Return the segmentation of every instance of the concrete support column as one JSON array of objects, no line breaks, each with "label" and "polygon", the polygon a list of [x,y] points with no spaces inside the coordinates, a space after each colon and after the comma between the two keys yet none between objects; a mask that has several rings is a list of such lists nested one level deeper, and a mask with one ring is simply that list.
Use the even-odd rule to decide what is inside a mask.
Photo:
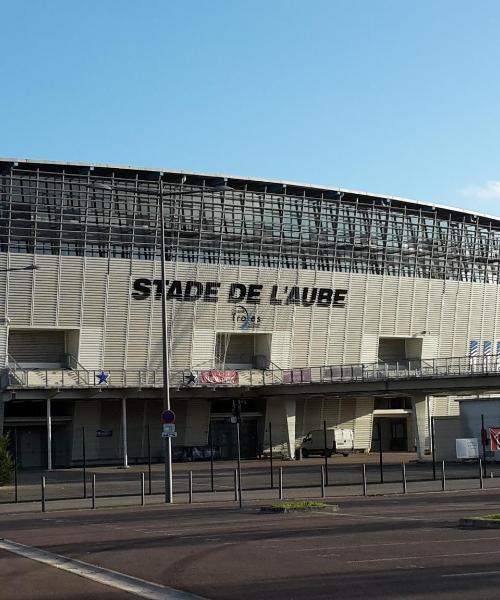
[{"label": "concrete support column", "polygon": [[51,408],[51,399],[47,397],[46,404],[46,415],[47,437],[47,470],[52,470],[52,431]]},{"label": "concrete support column", "polygon": [[287,439],[289,455],[290,460],[295,460],[295,449],[296,427],[296,402],[295,398],[288,399],[287,397],[284,404],[287,433]]},{"label": "concrete support column", "polygon": [[417,453],[417,457],[420,459],[424,457],[426,447],[427,421],[427,408],[426,395],[416,395],[412,397],[412,402],[413,414],[415,433]]},{"label": "concrete support column", "polygon": [[123,462],[123,468],[128,468],[128,452],[127,429],[127,413],[126,398],[122,398],[122,440]]}]

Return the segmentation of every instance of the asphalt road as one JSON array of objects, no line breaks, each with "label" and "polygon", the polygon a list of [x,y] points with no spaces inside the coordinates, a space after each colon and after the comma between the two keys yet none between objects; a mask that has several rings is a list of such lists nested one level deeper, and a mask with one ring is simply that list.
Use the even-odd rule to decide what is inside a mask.
[{"label": "asphalt road", "polygon": [[[203,505],[90,510],[29,515],[5,515],[0,518],[0,537],[196,594],[209,599],[325,600],[334,598],[361,599],[489,599],[497,596],[500,584],[500,530],[467,530],[456,527],[459,517],[500,511],[500,490],[488,490],[479,492],[417,494],[395,497],[352,498],[340,502],[340,513],[260,514],[257,504],[243,508]],[[39,600],[58,598],[130,598],[134,596],[0,550],[0,599]]]}]

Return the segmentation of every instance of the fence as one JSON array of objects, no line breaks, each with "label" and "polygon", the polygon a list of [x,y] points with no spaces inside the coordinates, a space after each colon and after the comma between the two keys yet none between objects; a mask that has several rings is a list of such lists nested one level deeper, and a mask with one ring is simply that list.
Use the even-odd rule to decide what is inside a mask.
[{"label": "fence", "polygon": [[[274,368],[269,370],[245,369],[230,371],[208,370],[170,370],[170,387],[257,386],[290,385],[295,384],[364,382],[397,379],[410,379],[477,376],[484,375],[500,375],[500,356],[473,356],[397,361],[393,363],[375,363],[308,367],[289,369]],[[162,371],[152,370],[111,370],[104,372],[100,370],[68,369],[27,369],[11,366],[2,375],[2,387],[68,388],[75,387],[101,387],[105,385],[111,387],[163,387]]]},{"label": "fence", "polygon": [[[484,478],[481,462],[455,463],[440,464],[434,473],[430,462],[381,463],[360,461],[356,464],[343,464],[331,459],[325,466],[322,460],[287,462],[274,460],[272,464],[270,460],[242,462],[241,472],[235,469],[236,463],[228,461],[209,463],[180,463],[174,465],[173,485],[175,501],[188,502],[219,500],[235,500],[244,504],[245,499],[300,497],[323,497],[345,495],[368,495],[375,486],[377,493],[409,493],[427,481],[429,489],[436,491],[464,485],[480,489],[491,486],[500,476],[500,463],[487,463]],[[148,503],[147,497],[161,503],[164,492],[164,466],[157,464],[150,467],[141,465],[127,470],[112,468],[90,469],[86,468],[46,472],[16,471],[13,485],[0,487],[0,504],[39,502],[46,507],[56,500],[85,500],[94,505],[101,499],[136,497],[139,504]],[[241,485],[241,495],[237,490]]]}]

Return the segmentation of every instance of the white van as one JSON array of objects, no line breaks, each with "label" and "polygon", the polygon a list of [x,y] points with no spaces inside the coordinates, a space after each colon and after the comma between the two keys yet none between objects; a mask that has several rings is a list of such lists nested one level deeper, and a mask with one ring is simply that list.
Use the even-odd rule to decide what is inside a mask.
[{"label": "white van", "polygon": [[[328,457],[335,453],[347,456],[354,450],[354,439],[353,430],[347,429],[339,429],[335,428],[326,430],[326,453]],[[299,450],[304,458],[313,455],[325,456],[325,433],[323,429],[319,429],[308,432],[301,445]]]}]

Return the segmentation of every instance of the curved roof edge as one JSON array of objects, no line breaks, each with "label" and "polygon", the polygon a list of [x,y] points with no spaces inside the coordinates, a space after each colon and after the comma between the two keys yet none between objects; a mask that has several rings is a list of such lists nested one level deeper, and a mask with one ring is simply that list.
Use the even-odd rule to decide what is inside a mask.
[{"label": "curved roof edge", "polygon": [[248,176],[221,174],[223,173],[211,173],[162,168],[140,167],[129,165],[125,165],[101,163],[91,163],[75,161],[56,161],[6,157],[0,157],[0,162],[33,164],[59,166],[70,166],[77,167],[137,171],[156,173],[166,173],[199,177],[222,178],[229,180],[246,181],[257,183],[317,190],[366,196],[405,203],[435,209],[440,209],[500,222],[500,216],[465,209],[458,207],[402,197],[359,190],[318,185],[288,180],[266,179]]}]

